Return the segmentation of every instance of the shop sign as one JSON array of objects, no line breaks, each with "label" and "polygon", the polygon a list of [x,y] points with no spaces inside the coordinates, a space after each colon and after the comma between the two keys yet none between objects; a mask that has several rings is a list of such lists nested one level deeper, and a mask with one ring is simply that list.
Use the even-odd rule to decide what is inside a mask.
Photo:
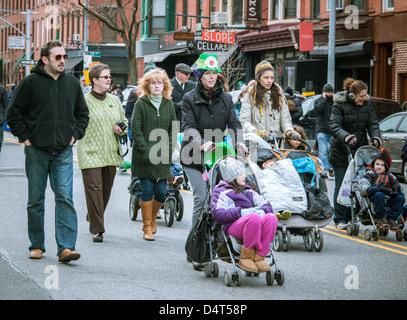
[{"label": "shop sign", "polygon": [[177,41],[174,37],[174,31],[170,32],[168,32],[160,34],[159,37],[159,49],[163,51],[187,48],[188,46],[188,41]]},{"label": "shop sign", "polygon": [[234,45],[235,43],[235,32],[227,32],[223,31],[219,32],[209,31],[202,31],[202,40],[204,41],[221,43]]},{"label": "shop sign", "polygon": [[258,13],[259,12],[258,7],[258,1],[256,0],[245,0],[244,5],[245,3],[245,14],[244,18],[246,22],[258,23],[259,16]]},{"label": "shop sign", "polygon": [[313,23],[307,22],[301,22],[299,23],[300,45],[300,51],[313,51]]},{"label": "shop sign", "polygon": [[200,40],[198,40],[196,44],[196,47],[198,51],[220,51],[224,52],[228,51],[228,45],[226,44],[213,42],[209,42]]}]

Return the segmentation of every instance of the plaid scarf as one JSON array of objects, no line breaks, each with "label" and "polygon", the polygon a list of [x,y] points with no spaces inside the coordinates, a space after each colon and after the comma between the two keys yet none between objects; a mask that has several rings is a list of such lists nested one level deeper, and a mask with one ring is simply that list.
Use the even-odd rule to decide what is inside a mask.
[{"label": "plaid scarf", "polygon": [[201,81],[199,79],[198,84],[198,90],[204,98],[208,100],[208,101],[213,99],[219,97],[223,91],[223,87],[224,87],[223,83],[218,79],[216,82],[214,87],[209,89],[205,89]]}]

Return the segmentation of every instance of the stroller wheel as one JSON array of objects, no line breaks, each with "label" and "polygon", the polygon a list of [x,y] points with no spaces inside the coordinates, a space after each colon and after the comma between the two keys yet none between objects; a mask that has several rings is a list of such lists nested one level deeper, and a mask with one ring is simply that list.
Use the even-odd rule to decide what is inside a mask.
[{"label": "stroller wheel", "polygon": [[281,230],[277,230],[275,234],[275,236],[273,242],[274,249],[277,251],[281,251],[283,247],[283,235]]},{"label": "stroller wheel", "polygon": [[316,252],[320,252],[322,249],[324,244],[324,240],[323,233],[320,231],[319,231],[315,233],[315,250]]},{"label": "stroller wheel", "polygon": [[403,237],[406,242],[407,240],[407,230],[404,230],[404,234]]},{"label": "stroller wheel", "polygon": [[267,285],[271,286],[273,285],[275,276],[273,271],[270,271],[266,272],[266,279]]},{"label": "stroller wheel", "polygon": [[232,278],[233,282],[237,285],[235,286],[241,286],[241,278],[242,280],[241,274],[239,270],[236,270],[236,272],[232,274]]},{"label": "stroller wheel", "polygon": [[306,233],[304,240],[305,244],[306,250],[310,252],[313,251],[315,244],[315,238],[314,231],[312,230],[308,230]]},{"label": "stroller wheel", "polygon": [[177,201],[175,215],[177,221],[181,221],[183,217],[184,208],[184,204],[182,195],[179,193],[176,195]]},{"label": "stroller wheel", "polygon": [[138,212],[140,208],[139,204],[139,200],[138,197],[132,195],[130,196],[129,205],[129,212],[130,218],[133,222],[134,221],[137,219]]},{"label": "stroller wheel", "polygon": [[364,235],[366,240],[369,241],[372,239],[372,231],[371,233],[370,229],[366,229]]},{"label": "stroller wheel", "polygon": [[285,280],[285,276],[283,271],[279,270],[276,271],[274,276],[276,281],[278,285],[283,285]]},{"label": "stroller wheel", "polygon": [[287,230],[282,236],[283,241],[282,246],[283,251],[287,252],[288,251],[290,250],[291,244],[291,234],[289,230]]},{"label": "stroller wheel", "polygon": [[223,281],[224,279],[224,284],[228,287],[230,287],[232,282],[232,278],[229,272],[227,271],[225,271],[224,274]]},{"label": "stroller wheel", "polygon": [[168,197],[165,202],[164,205],[164,210],[165,222],[168,227],[171,227],[174,221],[175,212],[176,208],[175,198],[171,197]]},{"label": "stroller wheel", "polygon": [[204,266],[204,273],[206,277],[212,277],[210,276],[217,277],[218,277],[219,273],[219,268],[217,263],[215,261],[211,266],[211,263],[206,263]]},{"label": "stroller wheel", "polygon": [[402,241],[403,239],[403,234],[401,230],[397,230],[399,231],[396,231],[396,237],[397,241]]}]

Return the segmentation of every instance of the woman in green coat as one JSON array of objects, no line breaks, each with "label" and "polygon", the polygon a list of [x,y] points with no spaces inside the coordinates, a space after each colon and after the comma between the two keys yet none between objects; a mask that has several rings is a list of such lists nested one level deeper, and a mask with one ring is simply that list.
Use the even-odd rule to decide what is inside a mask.
[{"label": "woman in green coat", "polygon": [[137,93],[139,97],[134,107],[131,122],[131,130],[133,138],[132,159],[131,171],[133,177],[137,177],[140,179],[141,191],[141,198],[140,205],[142,213],[144,240],[153,241],[157,229],[156,220],[158,212],[165,200],[166,194],[166,180],[171,177],[171,158],[178,131],[173,103],[171,99],[172,87],[165,71],[160,68],[155,68],[146,73],[140,81],[138,85]]}]

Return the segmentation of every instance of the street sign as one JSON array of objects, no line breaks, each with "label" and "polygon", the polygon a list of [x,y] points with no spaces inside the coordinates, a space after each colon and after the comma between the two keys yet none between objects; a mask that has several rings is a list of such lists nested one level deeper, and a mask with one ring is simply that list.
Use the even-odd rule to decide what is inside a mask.
[{"label": "street sign", "polygon": [[21,60],[21,65],[26,66],[35,65],[36,61],[37,60],[31,59],[29,60]]},{"label": "street sign", "polygon": [[210,42],[199,40],[196,43],[196,47],[198,51],[220,51],[224,52],[228,51],[228,44],[218,43],[214,42]]},{"label": "street sign", "polygon": [[23,36],[11,36],[9,37],[8,38],[8,48],[11,49],[25,49],[25,37]]},{"label": "street sign", "polygon": [[93,57],[101,57],[101,52],[94,52],[90,51],[89,53],[88,51],[88,55],[89,55]]},{"label": "street sign", "polygon": [[213,42],[222,43],[235,45],[235,32],[227,32],[221,31],[223,32],[206,31],[202,31],[202,40],[210,42]]},{"label": "street sign", "polygon": [[90,69],[89,68],[89,66],[92,61],[92,57],[89,53],[89,55],[84,55],[84,68]]},{"label": "street sign", "polygon": [[174,33],[174,40],[179,41],[193,41],[195,38],[195,33],[191,32],[187,32],[177,31],[175,32]]}]

